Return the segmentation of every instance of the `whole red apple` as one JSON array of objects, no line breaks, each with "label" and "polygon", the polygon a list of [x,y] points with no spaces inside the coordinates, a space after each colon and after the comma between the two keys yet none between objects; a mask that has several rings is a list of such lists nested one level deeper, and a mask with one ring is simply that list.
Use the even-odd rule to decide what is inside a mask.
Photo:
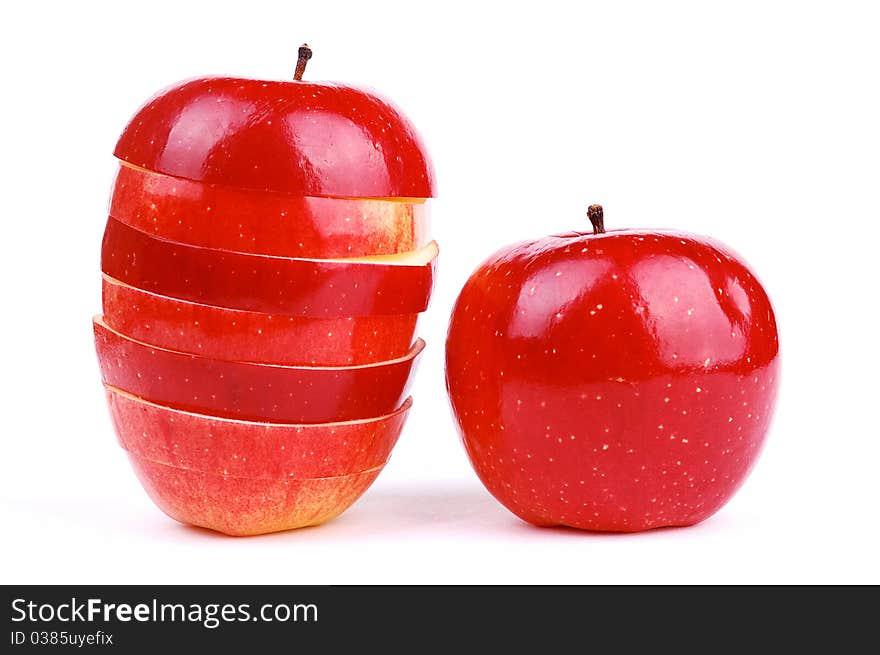
[{"label": "whole red apple", "polygon": [[593,232],[553,236],[504,248],[485,261],[468,280],[455,304],[447,337],[446,380],[452,406],[469,458],[486,488],[515,515],[538,526],[562,525],[597,531],[635,531],[664,526],[687,526],[708,518],[730,499],[754,465],[767,431],[775,401],[779,374],[779,343],[773,308],[759,280],[737,254],[715,240],[683,233],[647,230],[604,230],[601,207],[590,207]]}]

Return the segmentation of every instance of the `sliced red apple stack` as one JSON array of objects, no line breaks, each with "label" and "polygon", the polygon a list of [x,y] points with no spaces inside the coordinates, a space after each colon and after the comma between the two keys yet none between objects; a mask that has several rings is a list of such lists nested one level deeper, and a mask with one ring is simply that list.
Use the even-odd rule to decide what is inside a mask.
[{"label": "sliced red apple stack", "polygon": [[433,285],[437,247],[431,240],[427,199],[433,196],[433,172],[413,127],[393,106],[371,94],[342,85],[305,83],[298,78],[309,52],[302,50],[297,80],[286,82],[204,77],[169,88],[143,106],[123,132],[115,152],[120,162],[102,249],[103,315],[94,319],[96,346],[114,429],[144,488],[160,509],[179,521],[235,535],[249,535],[320,524],[344,511],[369,487],[388,459],[412,404],[407,391],[423,342],[414,336],[418,315],[426,309]]}]

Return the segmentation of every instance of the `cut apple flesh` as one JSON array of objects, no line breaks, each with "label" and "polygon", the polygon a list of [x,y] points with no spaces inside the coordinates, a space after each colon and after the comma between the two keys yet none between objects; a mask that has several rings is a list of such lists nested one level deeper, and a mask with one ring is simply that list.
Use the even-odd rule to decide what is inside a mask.
[{"label": "cut apple flesh", "polygon": [[107,387],[107,398],[113,424],[121,446],[130,453],[157,463],[219,475],[254,478],[312,478],[348,475],[383,465],[389,457],[402,429],[412,403],[410,398],[394,413],[375,418],[343,422],[296,425],[223,419],[174,409],[148,402],[112,387]]},{"label": "cut apple flesh", "polygon": [[309,479],[261,479],[216,475],[156,463],[129,453],[129,460],[144,489],[157,506],[170,517],[180,522],[210,529],[234,536],[249,536],[321,524],[341,514],[361,496],[381,472],[381,467],[350,475]]},{"label": "cut apple flesh", "polygon": [[284,257],[337,258],[376,254],[393,254],[417,249],[429,243],[430,225],[429,204],[424,200],[330,198],[300,196],[227,187],[174,177],[123,164],[118,172],[111,200],[110,215],[133,228],[173,241],[212,248]]},{"label": "cut apple flesh", "polygon": [[102,272],[128,285],[158,294],[205,304],[248,311],[329,318],[373,315],[414,314],[426,309],[432,290],[437,251],[435,242],[418,250],[399,254],[347,259],[313,259],[274,257],[205,248],[158,239],[109,217],[102,247]]},{"label": "cut apple flesh", "polygon": [[109,327],[136,340],[161,347],[215,358],[288,365],[344,366],[372,363],[404,356],[412,346],[418,314],[325,318],[277,315],[228,309],[181,300],[144,291],[103,276],[102,289],[104,319]]},{"label": "cut apple flesh", "polygon": [[319,423],[361,419],[389,414],[400,406],[407,394],[416,359],[425,345],[420,338],[405,357],[373,364],[348,367],[281,366],[210,358],[152,346],[125,336],[109,328],[99,316],[93,322],[97,353],[104,383],[149,401],[177,409],[227,418],[284,423]]}]

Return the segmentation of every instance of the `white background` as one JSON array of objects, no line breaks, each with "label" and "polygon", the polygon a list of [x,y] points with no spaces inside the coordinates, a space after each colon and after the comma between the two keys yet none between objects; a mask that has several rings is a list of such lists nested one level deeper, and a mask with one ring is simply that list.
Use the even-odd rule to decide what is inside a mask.
[{"label": "white background", "polygon": [[[729,582],[880,582],[878,512],[878,238],[880,234],[880,21],[871,3],[827,2],[648,3],[260,2],[150,2],[7,3],[0,21],[2,57],[2,319],[0,501],[0,583],[58,583]],[[116,138],[133,111],[154,91],[180,78],[211,73],[288,79],[302,40],[316,50],[306,77],[372,86],[397,102],[422,131],[439,175],[434,232],[441,246],[441,277],[431,309],[420,328],[429,345],[419,370],[413,412],[389,467],[358,504],[327,526],[257,538],[233,539],[178,525],[159,512],[142,491],[115,442],[104,404],[92,342],[90,316],[99,310],[99,246],[115,163],[111,154]],[[695,527],[619,537],[533,528],[518,521],[487,494],[469,467],[449,412],[443,384],[443,347],[450,306],[469,273],[483,258],[506,242],[584,227],[586,205],[601,201],[609,227],[674,227],[717,236],[744,255],[761,276],[775,304],[783,346],[782,394],[763,459],[738,495],[715,518]]]}]

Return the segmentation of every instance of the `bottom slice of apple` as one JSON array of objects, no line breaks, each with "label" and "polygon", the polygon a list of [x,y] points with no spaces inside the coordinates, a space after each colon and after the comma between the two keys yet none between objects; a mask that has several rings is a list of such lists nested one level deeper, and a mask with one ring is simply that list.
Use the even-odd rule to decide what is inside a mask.
[{"label": "bottom slice of apple", "polygon": [[401,357],[409,351],[413,343],[418,314],[386,315],[328,318],[278,315],[238,310],[186,301],[145,291],[125,284],[105,275],[102,281],[104,319],[111,328],[134,339],[164,348],[192,353],[214,358],[287,365],[341,366],[372,363]]},{"label": "bottom slice of apple", "polygon": [[160,464],[218,475],[251,478],[325,478],[352,474],[383,465],[388,458],[401,432],[412,402],[410,397],[393,413],[375,418],[331,423],[305,424],[284,424],[227,419],[178,410],[149,402],[109,386],[106,390],[111,417],[120,445],[132,454]]},{"label": "bottom slice of apple", "polygon": [[170,517],[180,522],[217,531],[232,536],[249,536],[318,525],[333,519],[347,509],[366,491],[382,470],[382,465],[353,475],[303,479],[294,478],[276,479],[248,478],[216,475],[160,464],[129,453],[129,460],[144,489],[156,505]]}]

